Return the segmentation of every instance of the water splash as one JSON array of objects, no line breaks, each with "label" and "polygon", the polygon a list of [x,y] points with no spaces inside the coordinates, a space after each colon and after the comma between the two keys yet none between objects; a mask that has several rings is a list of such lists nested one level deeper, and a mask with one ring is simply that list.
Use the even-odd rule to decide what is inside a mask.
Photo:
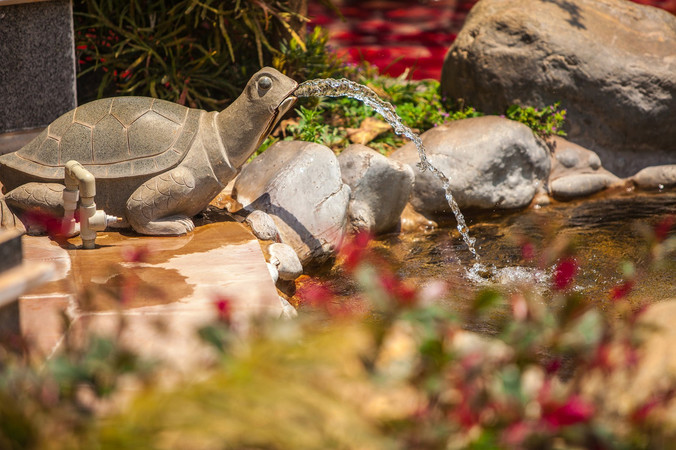
[{"label": "water splash", "polygon": [[521,284],[530,286],[538,292],[542,293],[551,285],[551,281],[553,269],[545,270],[531,267],[517,266],[511,266],[499,268],[494,265],[487,266],[476,262],[472,267],[466,270],[466,278],[470,281],[479,286],[488,286],[493,284],[506,285],[510,285]]},{"label": "water splash", "polygon": [[301,83],[293,95],[300,97],[320,96],[335,97],[348,97],[359,100],[382,116],[393,128],[396,134],[407,138],[414,143],[417,149],[420,161],[418,165],[421,171],[430,170],[442,183],[446,199],[457,221],[457,228],[469,250],[473,255],[478,264],[479,256],[475,248],[475,239],[469,236],[469,229],[457,203],[452,194],[449,178],[429,161],[422,140],[419,135],[404,124],[392,104],[381,99],[373,90],[366,86],[346,79],[314,79]]}]

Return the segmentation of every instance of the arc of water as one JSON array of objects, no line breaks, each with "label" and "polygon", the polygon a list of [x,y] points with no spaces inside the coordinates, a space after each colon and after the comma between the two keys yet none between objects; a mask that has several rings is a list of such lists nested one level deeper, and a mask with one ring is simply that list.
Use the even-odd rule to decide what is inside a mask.
[{"label": "arc of water", "polygon": [[479,256],[475,248],[475,239],[469,236],[469,229],[458,205],[452,194],[449,178],[429,161],[421,137],[404,124],[392,104],[383,100],[369,87],[346,79],[314,79],[301,83],[295,92],[296,97],[308,97],[313,96],[340,97],[345,96],[359,100],[382,116],[393,128],[396,134],[408,138],[416,146],[420,161],[417,166],[423,171],[428,170],[434,174],[442,183],[446,199],[457,221],[457,228],[469,250],[478,262]]}]

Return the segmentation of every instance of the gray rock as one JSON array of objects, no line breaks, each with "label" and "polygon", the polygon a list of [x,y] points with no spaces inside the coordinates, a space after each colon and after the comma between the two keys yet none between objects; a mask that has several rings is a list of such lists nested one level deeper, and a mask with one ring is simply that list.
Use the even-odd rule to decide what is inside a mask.
[{"label": "gray rock", "polygon": [[264,240],[279,241],[279,232],[275,223],[271,217],[267,214],[265,212],[256,210],[250,213],[246,218],[246,222],[250,226],[253,233],[258,239]]},{"label": "gray rock", "polygon": [[640,188],[645,189],[661,189],[665,187],[670,187],[676,185],[676,165],[663,165],[659,166],[648,167],[640,171],[629,179],[632,181]]},{"label": "gray rock", "polygon": [[[528,127],[513,121],[493,116],[486,116],[450,122],[426,132],[421,136],[431,163],[451,179],[451,187],[455,198],[461,208],[493,209],[509,209],[527,206],[542,183],[546,182],[550,169],[549,151],[544,143],[534,135]],[[392,154],[390,158],[409,164],[414,170],[416,178],[411,203],[416,210],[422,213],[435,213],[449,210],[441,182],[430,171],[422,172],[417,168],[418,156],[414,144],[407,144]]]},{"label": "gray rock", "polygon": [[550,148],[553,148],[552,161],[552,167],[549,186],[552,196],[560,200],[566,200],[591,195],[621,181],[618,177],[604,169],[601,165],[601,161],[597,154],[591,151],[560,137],[554,137],[549,140]]},{"label": "gray rock", "polygon": [[548,139],[549,146],[552,150],[552,164],[550,178],[554,179],[561,176],[579,173],[593,173],[601,169],[601,161],[596,153],[569,141],[561,137],[556,136]]},{"label": "gray rock", "polygon": [[391,230],[399,224],[401,214],[409,198],[413,187],[414,173],[409,166],[399,161],[389,159],[372,149],[363,145],[355,144],[349,146],[338,156],[343,182],[351,187],[351,197],[348,210],[349,218],[353,230],[365,230],[375,234]]},{"label": "gray rock", "polygon": [[303,268],[297,255],[292,247],[286,244],[280,243],[271,244],[268,250],[270,255],[270,259],[269,263],[273,265],[278,271],[280,279],[285,280],[292,281],[299,277],[303,272]]},{"label": "gray rock", "polygon": [[452,98],[462,98],[467,104],[487,113],[502,114],[511,103],[541,107],[559,101],[568,111],[568,136],[570,140],[597,152],[607,169],[621,176],[628,176],[647,166],[676,163],[676,17],[663,10],[622,0],[578,0],[552,1],[512,0],[481,0],[473,8],[445,60],[441,79],[443,93]]},{"label": "gray rock", "polygon": [[558,199],[563,200],[567,200],[579,197],[587,196],[598,192],[621,180],[617,176],[601,173],[596,174],[577,174],[560,177],[550,182],[550,189],[553,196]]},{"label": "gray rock", "polygon": [[313,262],[320,263],[331,257],[342,239],[347,221],[347,208],[351,189],[342,182],[338,161],[333,152],[325,146],[308,142],[292,141],[282,141],[273,145],[244,168],[235,183],[233,195],[248,210],[263,210],[272,217],[279,231],[282,242],[292,246],[303,265]]}]

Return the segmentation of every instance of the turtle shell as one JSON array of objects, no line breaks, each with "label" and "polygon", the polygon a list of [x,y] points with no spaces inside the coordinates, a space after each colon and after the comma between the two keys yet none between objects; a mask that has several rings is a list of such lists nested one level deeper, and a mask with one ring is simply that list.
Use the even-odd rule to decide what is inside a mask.
[{"label": "turtle shell", "polygon": [[46,179],[64,179],[64,165],[71,160],[76,160],[86,167],[97,179],[150,175],[168,170],[181,162],[187,153],[198,131],[199,119],[204,111],[193,109],[167,101],[144,97],[118,97],[98,100],[82,105],[58,118],[31,142],[15,153],[3,156],[1,162],[19,171]]}]

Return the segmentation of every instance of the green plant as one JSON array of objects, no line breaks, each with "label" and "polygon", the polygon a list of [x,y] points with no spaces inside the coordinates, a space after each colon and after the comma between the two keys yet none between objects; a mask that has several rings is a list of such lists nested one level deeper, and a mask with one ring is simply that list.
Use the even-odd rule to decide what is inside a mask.
[{"label": "green plant", "polygon": [[150,96],[210,110],[221,109],[239,94],[251,75],[265,65],[272,65],[296,77],[325,75],[340,69],[338,61],[325,51],[326,36],[318,29],[304,37],[302,32],[306,19],[296,10],[298,2],[292,0],[214,1],[182,0],[174,2],[163,0],[81,0],[74,5],[80,83],[85,87],[84,79],[95,86],[95,92],[84,93],[83,101],[112,94]]},{"label": "green plant", "polygon": [[[641,324],[642,308],[626,300],[637,277],[650,278],[655,268],[673,270],[676,249],[675,220],[669,217],[645,231],[647,243],[641,269],[624,269],[622,281],[611,290],[602,310],[574,290],[579,264],[572,246],[558,241],[538,251],[526,239],[522,251],[552,268],[550,293],[546,298],[527,286],[505,292],[498,286],[478,290],[473,301],[461,312],[451,307],[456,286],[420,290],[411,280],[402,280],[364,233],[346,241],[339,253],[339,264],[361,289],[348,300],[337,297],[330,285],[313,281],[298,286],[299,317],[291,322],[256,316],[246,327],[246,336],[240,335],[227,297],[213,301],[218,318],[198,331],[215,352],[211,365],[200,367],[170,386],[162,385],[168,371],[147,365],[112,338],[94,338],[79,346],[69,342],[64,353],[40,368],[27,352],[0,345],[0,443],[3,448],[440,448],[601,448],[606,449],[665,448],[676,436],[664,411],[673,407],[676,385],[673,379],[639,399],[628,399],[621,395],[633,385],[640,362],[641,338],[651,331]],[[96,409],[102,398],[116,393],[122,376],[142,381],[129,400],[114,408]],[[490,325],[491,334],[478,334],[465,330],[471,324]],[[145,252],[130,256],[129,261],[141,261]]]},{"label": "green plant", "polygon": [[287,130],[300,140],[310,142],[323,143],[323,136],[328,133],[329,126],[323,123],[323,119],[320,112],[316,109],[309,109],[302,106],[298,109],[296,109],[299,119],[297,124],[288,126]]},{"label": "green plant", "polygon": [[567,111],[564,109],[560,109],[560,102],[557,102],[552,105],[547,106],[541,109],[533,107],[524,107],[517,105],[512,105],[508,107],[505,113],[506,117],[524,124],[528,126],[538,135],[544,138],[556,135],[563,136],[567,136],[563,129]]},{"label": "green plant", "polygon": [[354,77],[357,72],[357,67],[347,64],[332,51],[328,45],[329,34],[317,25],[307,35],[303,46],[298,40],[285,40],[280,43],[279,53],[273,57],[272,65],[293,79],[300,81],[317,78],[346,77]]}]

